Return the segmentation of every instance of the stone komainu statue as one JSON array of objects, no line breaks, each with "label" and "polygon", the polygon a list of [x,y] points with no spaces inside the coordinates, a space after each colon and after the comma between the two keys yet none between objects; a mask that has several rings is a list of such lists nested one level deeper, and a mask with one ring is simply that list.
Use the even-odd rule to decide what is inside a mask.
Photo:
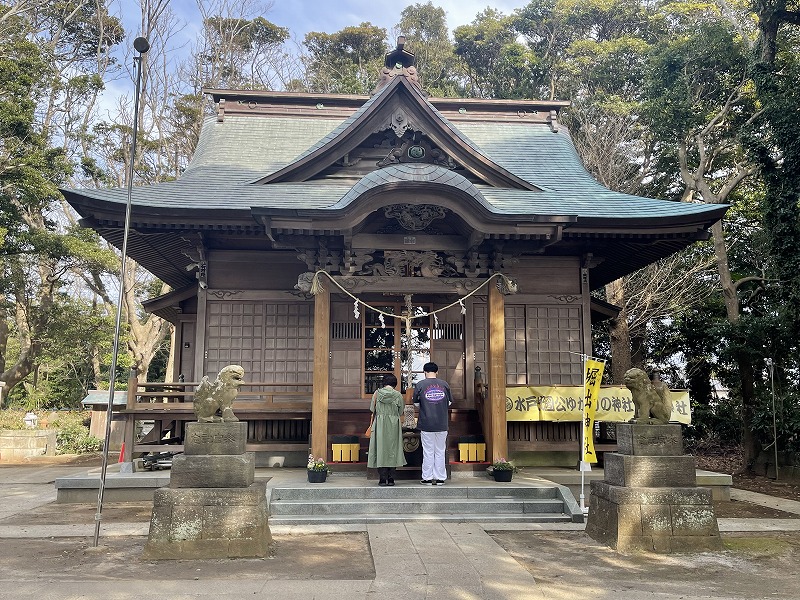
[{"label": "stone komainu statue", "polygon": [[631,392],[635,410],[633,422],[648,424],[667,424],[670,420],[672,409],[672,403],[666,386],[660,381],[651,382],[644,370],[633,368],[624,373],[624,383]]},{"label": "stone komainu statue", "polygon": [[244,381],[244,368],[238,365],[230,365],[223,368],[212,383],[205,375],[195,391],[194,402],[194,411],[199,422],[234,422],[239,420],[233,413],[232,404],[238,393],[238,388]]}]

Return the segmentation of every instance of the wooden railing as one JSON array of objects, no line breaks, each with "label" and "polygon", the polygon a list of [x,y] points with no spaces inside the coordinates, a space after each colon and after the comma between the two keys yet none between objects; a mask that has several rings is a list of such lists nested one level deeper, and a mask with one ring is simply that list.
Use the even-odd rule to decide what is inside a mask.
[{"label": "wooden railing", "polygon": [[[238,395],[233,406],[234,412],[258,412],[311,411],[312,384],[295,383],[249,382],[240,386]],[[132,377],[129,381],[129,390],[125,412],[146,413],[150,412],[173,413],[193,412],[193,402],[195,390],[200,382],[172,382],[162,383],[152,382],[140,383]]]},{"label": "wooden railing", "polygon": [[[248,382],[240,386],[239,393],[233,405],[234,414],[248,424],[248,441],[246,447],[248,451],[264,450],[279,451],[300,450],[307,451],[311,416],[312,384],[261,382]],[[125,409],[120,411],[126,423],[126,438],[125,460],[130,460],[133,453],[183,450],[182,442],[186,423],[195,420],[193,401],[198,382],[139,382],[133,371],[128,382],[128,395]],[[138,442],[133,441],[135,421],[153,421],[153,428],[150,434]]]}]

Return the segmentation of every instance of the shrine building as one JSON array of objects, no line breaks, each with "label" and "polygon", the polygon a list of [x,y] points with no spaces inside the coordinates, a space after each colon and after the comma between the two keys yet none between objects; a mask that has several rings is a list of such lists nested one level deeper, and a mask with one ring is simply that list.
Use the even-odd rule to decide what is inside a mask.
[{"label": "shrine building", "polygon": [[[591,321],[615,315],[614,307],[592,298],[591,291],[708,237],[710,227],[724,215],[725,207],[638,197],[604,189],[585,169],[559,116],[569,102],[430,98],[418,82],[412,55],[400,46],[388,55],[379,83],[371,96],[211,89],[217,113],[205,120],[192,162],[177,181],[133,188],[128,255],[174,290],[144,303],[147,310],[175,325],[175,358],[168,375],[169,384],[133,386],[119,417],[126,419],[126,454],[164,449],[165,439],[180,440],[185,422],[192,420],[191,391],[203,375],[212,378],[229,363],[244,366],[246,380],[233,409],[248,425],[248,447],[270,465],[273,457],[293,456],[304,464],[308,451],[330,460],[334,435],[362,435],[369,420],[369,399],[385,374],[395,373],[403,389],[423,377],[422,364],[434,360],[453,391],[449,448],[455,461],[459,436],[484,435],[489,460],[511,456],[530,463],[540,456],[574,465],[579,449],[579,422],[507,421],[507,389],[517,386],[574,386],[583,384],[582,355],[591,354]],[[119,249],[123,242],[127,188],[63,190],[64,196],[90,227]],[[156,423],[149,437],[135,441],[135,423],[146,419]]]}]

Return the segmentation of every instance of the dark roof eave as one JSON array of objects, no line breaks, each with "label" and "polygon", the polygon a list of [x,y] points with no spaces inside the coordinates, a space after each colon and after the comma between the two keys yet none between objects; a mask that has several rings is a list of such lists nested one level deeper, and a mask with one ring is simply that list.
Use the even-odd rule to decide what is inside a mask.
[{"label": "dark roof eave", "polygon": [[[308,219],[309,226],[314,225],[312,219],[318,223],[333,222],[345,219],[356,211],[357,203],[353,203],[345,207],[334,209],[287,209],[256,207],[250,209],[254,219],[259,222],[264,218],[285,218]],[[518,213],[494,213],[486,211],[480,215],[493,222],[513,224],[544,223],[568,224],[577,222],[578,217],[574,215],[549,215]],[[326,225],[324,229],[331,229]],[[348,228],[345,224],[342,228]]]},{"label": "dark roof eave", "polygon": [[657,228],[671,226],[686,226],[694,223],[703,228],[707,228],[723,218],[730,205],[714,205],[714,208],[706,209],[692,213],[646,217],[580,217],[576,224],[576,228],[590,227],[595,229],[600,228],[612,228],[616,229],[629,224],[631,228],[653,227]]},{"label": "dark roof eave", "polygon": [[[318,102],[332,105],[347,106],[358,109],[371,97],[367,95],[291,92],[252,90],[230,90],[214,88],[207,88],[200,91],[204,94],[210,95],[215,103],[222,99],[235,101],[239,99],[247,101],[260,99],[280,103],[305,105]],[[571,102],[555,100],[457,98],[429,97],[428,101],[439,110],[457,110],[462,107],[474,110],[487,109],[512,108],[559,112],[563,109],[571,106]]]},{"label": "dark roof eave", "polygon": [[142,301],[143,308],[148,312],[153,312],[159,309],[190,298],[197,295],[197,284],[190,284],[180,289],[171,291],[156,297]]}]

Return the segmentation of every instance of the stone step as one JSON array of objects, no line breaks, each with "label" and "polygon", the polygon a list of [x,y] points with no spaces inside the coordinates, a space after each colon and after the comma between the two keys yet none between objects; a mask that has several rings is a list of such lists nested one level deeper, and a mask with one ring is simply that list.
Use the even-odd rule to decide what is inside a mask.
[{"label": "stone step", "polygon": [[554,499],[558,497],[557,489],[553,486],[529,487],[509,487],[505,486],[479,487],[460,486],[456,484],[447,484],[443,486],[415,485],[401,485],[390,487],[367,486],[359,487],[335,487],[329,484],[318,487],[277,487],[271,490],[271,501],[314,500],[331,500],[344,499],[357,500],[388,499],[425,499],[429,498],[468,499]]},{"label": "stone step", "polygon": [[443,486],[431,486],[416,484],[399,484],[393,487],[381,487],[372,485],[320,484],[276,486],[270,490],[270,522],[283,525],[379,523],[413,521],[492,522],[496,523],[509,522],[583,522],[583,513],[566,487],[555,484],[500,484],[474,479],[470,484],[450,480]]},{"label": "stone step", "polygon": [[270,506],[270,515],[322,515],[387,514],[404,515],[427,514],[458,514],[462,515],[480,513],[486,514],[545,513],[563,513],[563,501],[555,499],[537,499],[525,500],[503,499],[485,499],[481,500],[465,499],[420,499],[376,499],[357,501],[351,499],[343,500],[327,500],[318,502],[298,501],[294,502],[284,501],[271,501]]},{"label": "stone step", "polygon": [[509,523],[562,523],[574,521],[569,515],[552,513],[548,514],[539,513],[535,514],[518,513],[514,514],[496,514],[474,513],[472,514],[412,514],[398,515],[388,514],[334,515],[271,515],[269,520],[270,526],[317,525],[334,525],[386,523],[429,522],[464,522],[494,524]]}]

